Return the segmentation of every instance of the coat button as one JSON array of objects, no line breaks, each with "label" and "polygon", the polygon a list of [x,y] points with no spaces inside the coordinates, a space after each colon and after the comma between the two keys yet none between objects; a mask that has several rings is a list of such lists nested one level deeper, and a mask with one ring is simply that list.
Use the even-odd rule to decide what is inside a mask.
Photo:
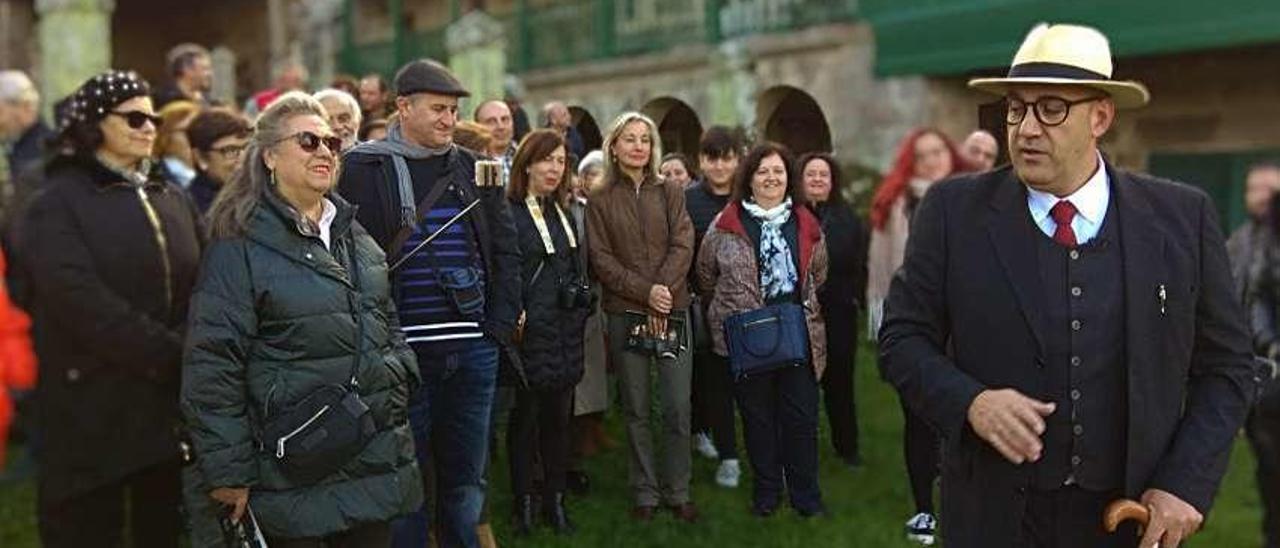
[{"label": "coat button", "polygon": [[1079,331],[1082,327],[1082,322],[1079,320],[1072,320],[1071,325],[1071,329],[1074,331]]},{"label": "coat button", "polygon": [[1073,466],[1079,466],[1082,462],[1082,460],[1080,456],[1076,455],[1071,457],[1071,461]]},{"label": "coat button", "polygon": [[305,254],[305,258],[308,260],[313,260],[313,254],[309,252]]},{"label": "coat button", "polygon": [[1074,401],[1078,401],[1081,397],[1081,392],[1077,389],[1073,389],[1070,394],[1071,399]]},{"label": "coat button", "polygon": [[1071,260],[1078,260],[1079,258],[1079,251],[1074,249],[1069,252],[1069,256]]},{"label": "coat button", "polygon": [[1074,297],[1080,297],[1082,294],[1082,290],[1079,286],[1075,286],[1070,289],[1071,295]]},{"label": "coat button", "polygon": [[1071,365],[1076,367],[1080,366],[1082,361],[1080,357],[1078,356],[1071,356],[1070,361]]},{"label": "coat button", "polygon": [[1077,424],[1073,426],[1073,433],[1077,436],[1078,436],[1082,435],[1083,431],[1083,429],[1082,425]]},{"label": "coat button", "polygon": [[77,368],[74,368],[67,370],[66,375],[67,380],[73,382],[79,381],[81,377],[81,373]]}]

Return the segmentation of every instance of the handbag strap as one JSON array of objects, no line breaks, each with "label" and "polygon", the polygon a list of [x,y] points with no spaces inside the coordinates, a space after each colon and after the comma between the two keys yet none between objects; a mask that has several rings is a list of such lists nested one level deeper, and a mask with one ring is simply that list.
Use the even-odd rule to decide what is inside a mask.
[{"label": "handbag strap", "polygon": [[357,336],[348,385],[353,389],[358,387],[357,377],[363,352],[365,334],[364,329],[364,314],[360,307],[362,296],[362,276],[360,266],[356,259],[356,252],[357,243],[354,228],[349,228],[347,246],[348,261],[354,289],[349,295],[350,306],[355,316],[357,331]]}]

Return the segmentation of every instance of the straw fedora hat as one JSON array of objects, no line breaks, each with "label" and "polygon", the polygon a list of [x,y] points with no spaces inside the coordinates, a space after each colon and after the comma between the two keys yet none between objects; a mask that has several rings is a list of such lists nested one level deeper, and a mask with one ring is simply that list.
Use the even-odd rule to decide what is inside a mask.
[{"label": "straw fedora hat", "polygon": [[1012,86],[1024,84],[1076,85],[1091,87],[1105,92],[1111,97],[1117,108],[1125,109],[1141,107],[1148,103],[1150,95],[1146,87],[1139,82],[1112,80],[1113,65],[1108,40],[1099,30],[1089,27],[1076,25],[1040,23],[1030,31],[1015,55],[1007,76],[1002,78],[979,78],[970,80],[967,86],[986,92],[1003,95]]}]

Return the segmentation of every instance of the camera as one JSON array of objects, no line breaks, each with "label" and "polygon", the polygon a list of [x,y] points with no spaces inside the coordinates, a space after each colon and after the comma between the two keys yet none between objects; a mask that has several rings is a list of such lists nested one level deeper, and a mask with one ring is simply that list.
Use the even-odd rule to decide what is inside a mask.
[{"label": "camera", "polygon": [[676,359],[687,347],[680,334],[683,328],[683,321],[678,318],[668,318],[668,326],[666,331],[661,333],[652,333],[647,322],[647,316],[642,313],[628,312],[628,316],[634,316],[633,323],[630,328],[626,342],[626,347],[631,350],[649,354],[659,359]]},{"label": "camera", "polygon": [[593,296],[590,286],[584,283],[575,276],[561,282],[557,296],[558,306],[563,309],[573,309],[577,308],[586,309],[592,308],[592,302]]},{"label": "camera", "polygon": [[476,186],[481,188],[492,187],[501,187],[505,186],[501,162],[490,160],[477,160],[475,163],[475,182]]}]

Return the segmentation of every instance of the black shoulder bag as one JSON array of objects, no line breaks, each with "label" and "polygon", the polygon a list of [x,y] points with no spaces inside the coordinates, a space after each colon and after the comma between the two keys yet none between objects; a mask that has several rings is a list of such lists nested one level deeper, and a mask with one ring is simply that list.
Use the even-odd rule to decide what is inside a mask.
[{"label": "black shoulder bag", "polygon": [[355,255],[356,240],[351,237],[347,250],[354,290],[348,294],[349,305],[356,319],[357,340],[349,376],[345,384],[330,384],[315,390],[281,412],[267,417],[263,429],[263,449],[273,454],[285,476],[302,483],[314,483],[337,471],[360,453],[376,433],[376,427],[368,406],[359,396],[357,378],[364,346],[364,323],[360,302],[361,280],[360,268]]}]

